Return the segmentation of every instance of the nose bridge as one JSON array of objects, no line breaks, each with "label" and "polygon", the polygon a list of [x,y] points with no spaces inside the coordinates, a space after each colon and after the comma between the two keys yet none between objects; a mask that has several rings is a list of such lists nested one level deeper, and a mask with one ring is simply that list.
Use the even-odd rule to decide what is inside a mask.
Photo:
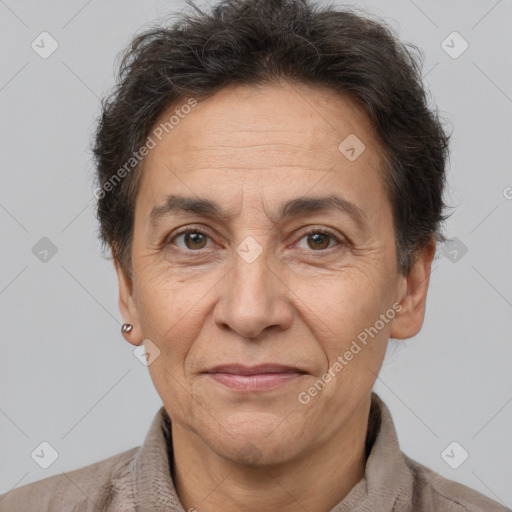
[{"label": "nose bridge", "polygon": [[255,337],[268,326],[279,325],[283,328],[290,321],[290,313],[284,300],[282,286],[279,279],[274,275],[275,270],[271,269],[271,263],[268,250],[263,248],[261,244],[251,237],[247,237],[236,249],[233,260],[233,269],[226,275],[221,291],[220,306],[216,321],[227,325],[244,337]]},{"label": "nose bridge", "polygon": [[241,243],[237,248],[237,254],[234,259],[234,267],[233,280],[238,292],[242,292],[243,296],[247,295],[244,291],[245,289],[248,295],[262,299],[267,299],[266,295],[272,292],[269,286],[269,276],[270,270],[268,267],[268,250],[264,251],[260,245],[252,238]]},{"label": "nose bridge", "polygon": [[273,299],[274,290],[270,278],[271,272],[268,266],[268,250],[264,251],[262,246],[251,237],[243,242],[237,247],[231,279],[229,286],[229,297],[232,302],[229,306],[241,309],[240,313],[248,315],[262,314],[267,311]]}]

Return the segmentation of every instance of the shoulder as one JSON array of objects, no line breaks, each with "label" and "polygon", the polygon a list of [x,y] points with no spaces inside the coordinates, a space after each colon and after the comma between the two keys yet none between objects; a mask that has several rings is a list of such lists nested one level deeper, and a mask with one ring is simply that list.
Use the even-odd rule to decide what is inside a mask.
[{"label": "shoulder", "polygon": [[443,477],[436,472],[403,454],[406,463],[413,477],[413,510],[434,510],[441,512],[511,512],[511,510],[490,498],[458,482]]},{"label": "shoulder", "polygon": [[0,496],[0,512],[12,512],[34,510],[41,512],[55,512],[65,510],[73,511],[84,510],[108,510],[109,504],[118,499],[121,493],[126,500],[131,492],[131,466],[140,447],[136,447],[100,461],[81,468],[51,476],[35,482],[18,487]]}]

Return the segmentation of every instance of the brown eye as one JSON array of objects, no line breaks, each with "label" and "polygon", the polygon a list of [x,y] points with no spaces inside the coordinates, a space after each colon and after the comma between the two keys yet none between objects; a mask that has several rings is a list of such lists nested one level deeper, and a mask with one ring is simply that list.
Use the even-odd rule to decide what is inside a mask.
[{"label": "brown eye", "polygon": [[337,244],[339,245],[343,245],[343,242],[338,239],[335,235],[326,231],[312,230],[309,232],[304,234],[302,238],[298,242],[297,246],[302,249],[311,250],[318,252],[323,251],[332,247]]},{"label": "brown eye", "polygon": [[327,234],[318,232],[320,233],[314,233],[307,236],[308,244],[309,247],[314,250],[325,249],[329,247],[332,237]]},{"label": "brown eye", "polygon": [[184,247],[178,243],[176,245],[181,248],[187,250],[199,250],[205,248],[208,240],[208,236],[200,231],[194,230],[189,230],[191,231],[184,232],[176,236],[173,240],[183,240]]}]

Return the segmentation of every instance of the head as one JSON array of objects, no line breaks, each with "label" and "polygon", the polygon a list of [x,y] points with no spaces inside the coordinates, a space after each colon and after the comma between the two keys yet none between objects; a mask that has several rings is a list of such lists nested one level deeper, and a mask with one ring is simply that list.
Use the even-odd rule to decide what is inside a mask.
[{"label": "head", "polygon": [[[384,357],[389,338],[411,338],[422,328],[430,270],[437,243],[442,241],[443,195],[448,140],[435,113],[429,109],[422,84],[420,63],[385,25],[350,11],[285,0],[224,0],[208,13],[189,13],[168,27],[152,29],[136,37],[122,58],[117,86],[104,103],[94,148],[98,172],[98,214],[101,240],[111,251],[119,281],[119,302],[124,321],[135,325],[126,338],[132,343],[157,347],[158,355],[148,368],[171,419],[200,438],[212,451],[228,459],[243,460],[243,446],[257,446],[260,464],[288,461],[327,441],[363,407],[367,409],[370,393]],[[254,393],[234,391],[212,381],[210,371],[218,365],[235,364],[254,366],[267,362],[297,368],[300,376],[275,389]]]}]

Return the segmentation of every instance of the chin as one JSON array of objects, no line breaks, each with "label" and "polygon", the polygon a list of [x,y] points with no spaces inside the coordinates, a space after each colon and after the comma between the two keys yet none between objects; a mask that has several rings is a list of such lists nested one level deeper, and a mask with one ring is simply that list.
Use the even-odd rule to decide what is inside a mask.
[{"label": "chin", "polygon": [[296,441],[300,436],[298,432],[290,431],[289,427],[282,425],[284,429],[279,429],[279,422],[275,421],[271,422],[262,421],[257,424],[252,414],[250,419],[242,424],[233,424],[228,421],[223,425],[229,425],[224,437],[218,435],[219,430],[224,428],[218,429],[215,438],[209,439],[203,439],[217,455],[232,462],[255,467],[259,466],[280,464],[291,460],[300,453],[300,447]]}]

